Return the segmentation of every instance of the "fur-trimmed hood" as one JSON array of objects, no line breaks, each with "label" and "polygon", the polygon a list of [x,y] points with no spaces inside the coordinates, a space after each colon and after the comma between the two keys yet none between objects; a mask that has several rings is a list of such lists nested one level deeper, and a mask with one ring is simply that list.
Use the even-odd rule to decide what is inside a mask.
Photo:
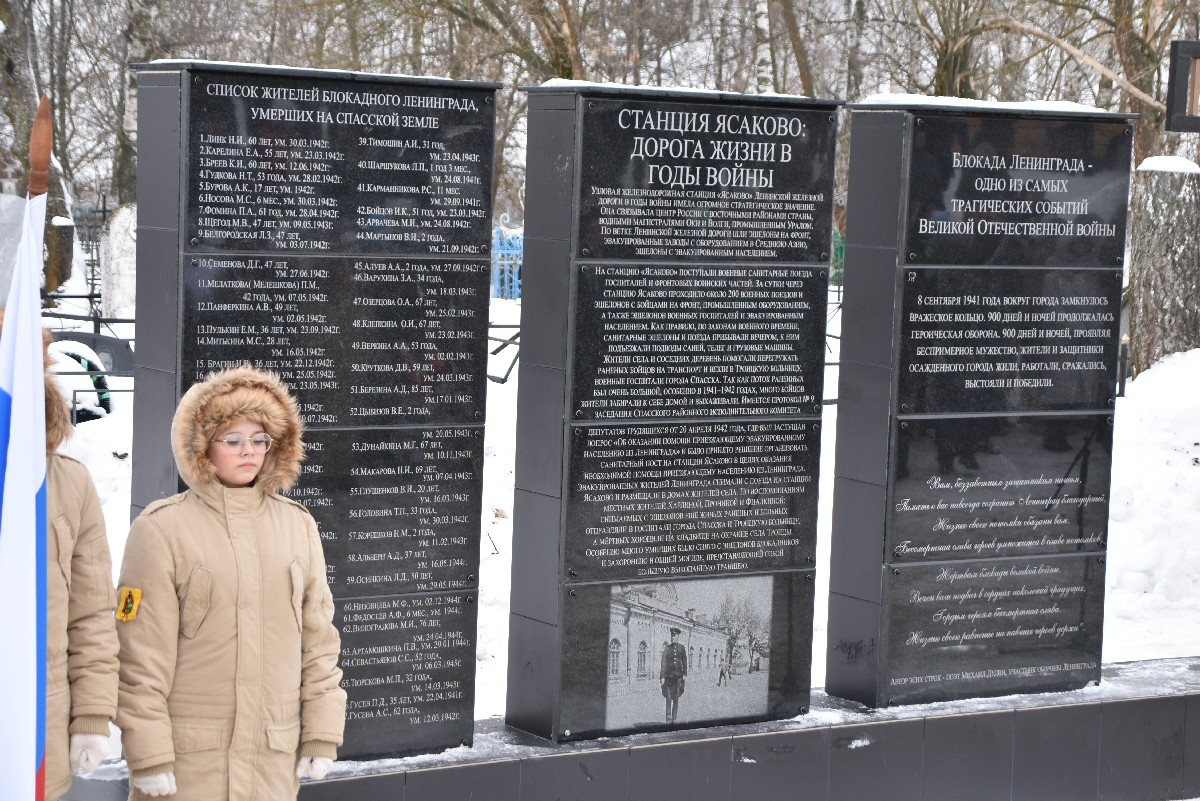
[{"label": "fur-trimmed hood", "polygon": [[304,450],[298,405],[278,375],[245,365],[212,374],[204,381],[193,385],[181,399],[172,424],[172,447],[179,474],[191,488],[216,483],[215,468],[206,455],[212,439],[226,426],[239,418],[246,417],[262,425],[273,441],[254,486],[265,494],[289,490],[300,476]]},{"label": "fur-trimmed hood", "polygon": [[57,378],[48,370],[52,362],[49,352],[49,345],[52,340],[51,332],[43,328],[43,351],[44,367],[46,443],[48,453],[52,453],[74,433],[69,404],[58,383]]},{"label": "fur-trimmed hood", "polygon": [[[62,443],[69,439],[73,432],[69,405],[58,384],[57,380],[49,370],[52,363],[49,351],[52,335],[49,330],[43,329],[43,346],[46,446],[47,453],[54,453]],[[4,309],[0,307],[0,329],[3,329]]]}]

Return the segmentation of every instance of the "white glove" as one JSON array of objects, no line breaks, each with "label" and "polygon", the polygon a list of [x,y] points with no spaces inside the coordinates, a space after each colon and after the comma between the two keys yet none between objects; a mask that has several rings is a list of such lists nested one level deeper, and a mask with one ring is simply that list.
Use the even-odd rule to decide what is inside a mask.
[{"label": "white glove", "polygon": [[298,758],[296,768],[296,772],[297,778],[301,779],[310,778],[315,780],[319,780],[325,777],[333,763],[333,760],[323,757],[311,757],[303,756]]},{"label": "white glove", "polygon": [[76,733],[70,735],[69,759],[72,772],[86,774],[91,774],[95,769],[109,754],[109,739],[108,735],[89,733]]},{"label": "white glove", "polygon": [[175,794],[177,790],[175,776],[173,772],[164,773],[130,778],[131,787],[148,796],[166,796]]}]

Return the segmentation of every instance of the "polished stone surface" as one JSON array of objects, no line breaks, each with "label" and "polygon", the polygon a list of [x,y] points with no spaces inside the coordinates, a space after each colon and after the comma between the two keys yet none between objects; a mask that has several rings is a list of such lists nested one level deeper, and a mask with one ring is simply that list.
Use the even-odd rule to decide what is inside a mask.
[{"label": "polished stone surface", "polygon": [[314,429],[306,433],[307,456],[299,483],[287,494],[307,507],[318,523],[327,563],[327,579],[336,598],[477,588],[483,461],[483,429],[475,427],[332,430]]},{"label": "polished stone surface", "polygon": [[584,263],[578,272],[572,404],[576,420],[756,416],[819,416],[823,384],[827,270],[776,265],[677,265],[647,262],[610,265]]},{"label": "polished stone surface", "polygon": [[687,102],[630,95],[622,98],[591,97],[584,100],[579,178],[578,257],[596,259],[647,259],[693,261],[829,262],[836,116],[833,107],[815,108]]},{"label": "polished stone surface", "polygon": [[[814,585],[812,570],[711,578],[572,585],[564,594],[563,686],[560,739],[569,740],[622,732],[653,731],[795,716],[808,710],[811,651],[811,623]],[[676,644],[687,667],[674,722],[668,722],[665,681],[678,667],[668,667],[672,627],[680,630]]]},{"label": "polished stone surface", "polygon": [[570,580],[623,579],[807,567],[814,561],[820,438],[818,422],[765,420],[577,427],[572,428],[565,559]]},{"label": "polished stone surface", "polygon": [[962,559],[1104,550],[1107,540],[1112,449],[1112,417],[1102,414],[1079,416],[1040,415],[995,417],[901,419],[895,431],[893,477],[886,549],[891,561]]},{"label": "polished stone surface", "polygon": [[485,404],[489,274],[489,262],[437,259],[276,256],[195,256],[185,259],[183,298],[185,312],[182,345],[185,385],[216,369],[249,362],[260,368],[277,371],[299,397],[302,417],[307,426],[369,426],[480,421]]},{"label": "polished stone surface", "polygon": [[415,594],[380,596],[335,601],[334,622],[342,633],[339,663],[344,675],[343,686],[349,694],[344,742],[338,756],[354,759],[382,758],[453,747],[471,740],[473,725],[477,592],[451,594]]},{"label": "polished stone surface", "polygon": [[916,112],[911,125],[912,138],[902,260],[906,263],[960,266],[1010,265],[1121,267],[1125,243],[1132,126],[1128,120],[1101,121],[1060,118],[1012,118],[993,115],[957,115]]},{"label": "polished stone surface", "polygon": [[490,247],[493,131],[493,89],[354,81],[263,73],[220,72],[196,69],[188,84],[188,160],[185,166],[186,240],[194,252],[375,253],[381,254],[486,255]]},{"label": "polished stone surface", "polygon": [[1028,412],[1105,409],[1113,406],[1118,348],[1122,274],[1120,270],[1032,269],[960,269],[911,269],[904,271],[897,387],[900,414],[951,414],[959,412]]},{"label": "polished stone surface", "polygon": [[885,568],[884,652],[879,681],[888,703],[912,703],[1024,692],[1052,692],[1082,687],[1100,677],[1105,563],[1102,555],[1060,555],[934,563]]}]

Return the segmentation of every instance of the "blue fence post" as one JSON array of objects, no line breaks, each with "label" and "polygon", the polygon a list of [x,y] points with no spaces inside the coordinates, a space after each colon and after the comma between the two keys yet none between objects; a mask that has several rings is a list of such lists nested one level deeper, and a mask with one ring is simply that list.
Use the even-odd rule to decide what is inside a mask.
[{"label": "blue fence post", "polygon": [[501,223],[493,227],[493,235],[491,261],[491,294],[492,298],[515,299],[521,298],[520,276],[523,253],[523,228],[507,228],[507,214],[501,218]]}]

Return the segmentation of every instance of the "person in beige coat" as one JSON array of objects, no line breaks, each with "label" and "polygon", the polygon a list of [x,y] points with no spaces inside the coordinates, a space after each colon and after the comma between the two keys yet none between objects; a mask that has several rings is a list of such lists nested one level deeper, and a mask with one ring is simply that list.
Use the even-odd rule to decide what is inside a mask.
[{"label": "person in beige coat", "polygon": [[55,801],[71,787],[72,771],[89,773],[108,755],[109,723],[115,716],[117,704],[118,646],[113,614],[115,605],[110,557],[101,505],[86,466],[54,451],[72,434],[69,406],[49,372],[45,381],[47,468],[47,629],[45,763],[45,799]]},{"label": "person in beige coat", "polygon": [[315,522],[303,506],[278,494],[292,486],[300,473],[303,448],[297,405],[277,376],[245,366],[220,372],[193,386],[181,400],[172,424],[172,445],[179,473],[190,489],[149,505],[132,524],[122,561],[117,613],[121,652],[118,719],[130,774],[131,800],[172,794],[179,801],[281,801],[298,796],[300,777],[323,778],[342,741],[346,695],[340,686],[339,643],[321,544]]}]

